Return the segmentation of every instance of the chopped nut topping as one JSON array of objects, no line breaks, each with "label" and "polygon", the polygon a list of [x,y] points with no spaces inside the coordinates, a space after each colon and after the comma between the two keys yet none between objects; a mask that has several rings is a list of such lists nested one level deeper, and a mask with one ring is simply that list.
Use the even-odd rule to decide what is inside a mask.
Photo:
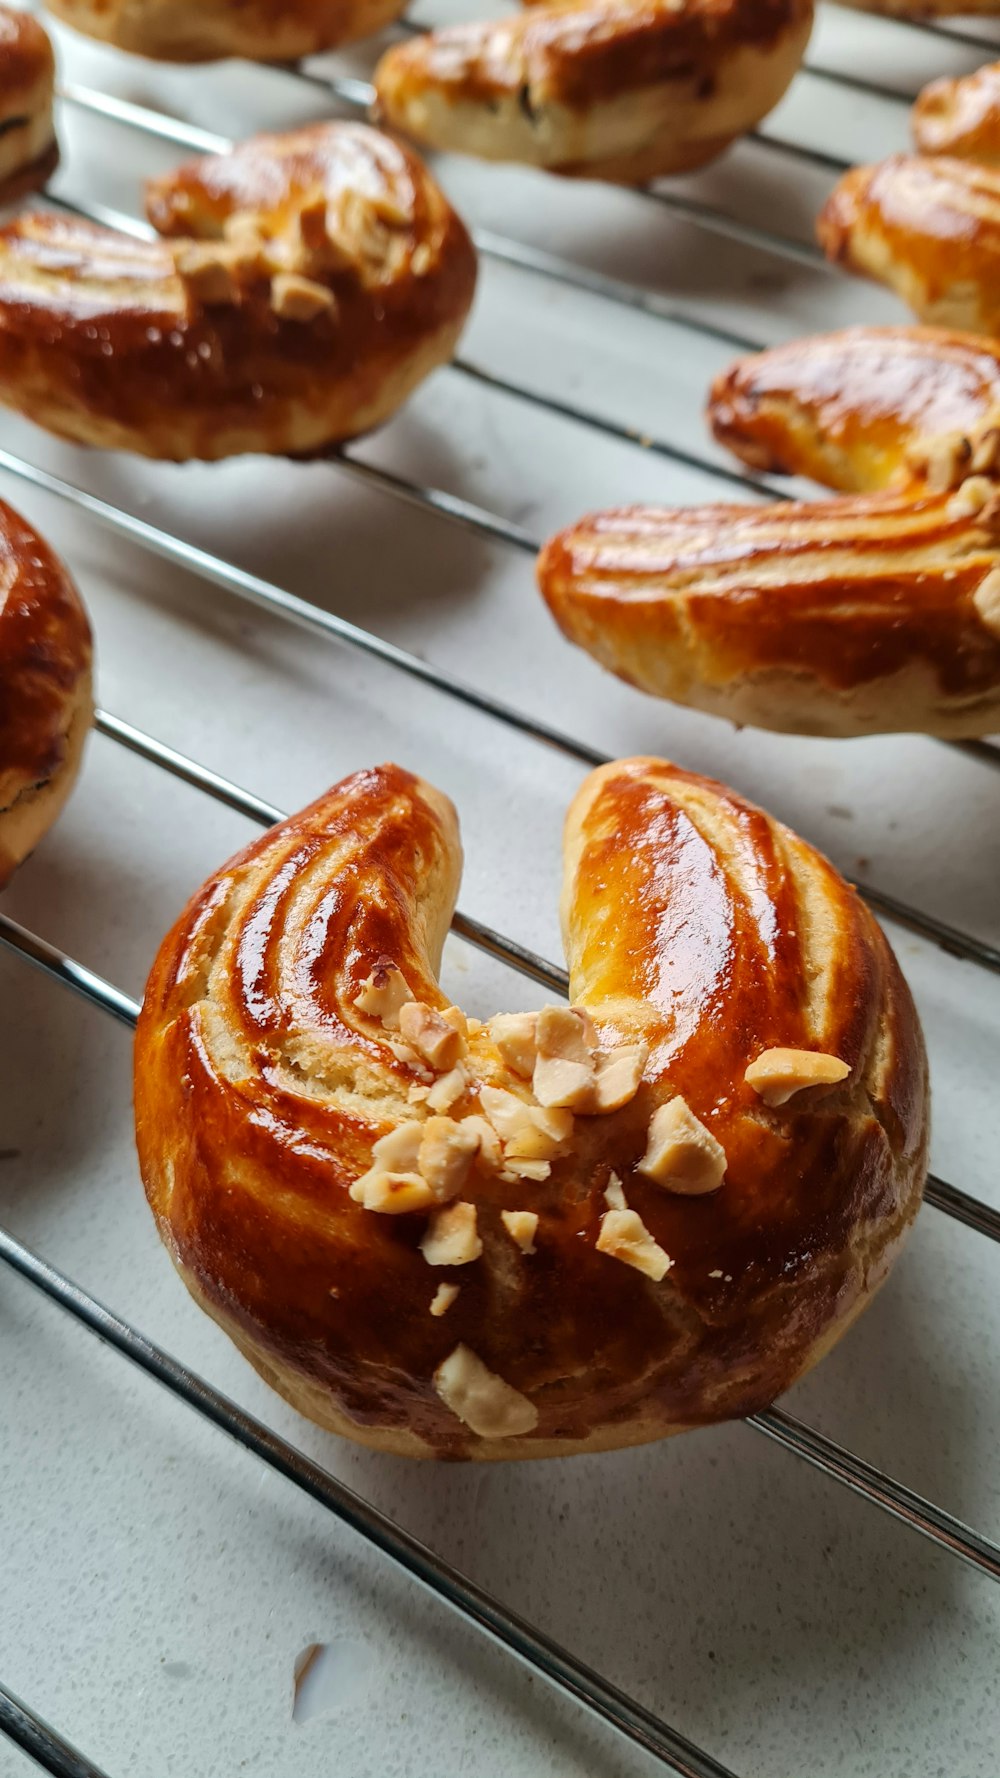
[{"label": "chopped nut topping", "polygon": [[535,1429],[538,1419],[537,1410],[527,1398],[487,1368],[472,1350],[460,1343],[434,1373],[434,1386],[439,1396],[455,1415],[477,1435],[484,1438],[500,1438],[527,1434]]},{"label": "chopped nut topping", "polygon": [[281,319],[307,324],[321,314],[333,311],[337,306],[332,290],[295,272],[279,272],[271,280],[270,307]]},{"label": "chopped nut topping", "polygon": [[983,579],[974,593],[972,602],[983,625],[994,635],[1000,639],[1000,569],[994,568]]},{"label": "chopped nut topping", "polygon": [[618,1110],[633,1099],[637,1091],[648,1056],[648,1047],[643,1042],[632,1045],[625,1045],[613,1050],[597,1052],[592,1106],[584,1108],[602,1114]]},{"label": "chopped nut topping", "polygon": [[503,1143],[507,1157],[548,1160],[571,1135],[573,1124],[572,1114],[565,1110],[543,1108],[529,1103],[506,1090],[482,1085],[480,1089],[480,1099],[486,1116]]},{"label": "chopped nut topping", "polygon": [[981,524],[992,522],[997,495],[996,484],[984,476],[974,476],[961,482],[948,503],[948,514],[950,518],[977,517]]},{"label": "chopped nut topping", "polygon": [[723,1278],[723,1273],[721,1269],[715,1269],[710,1271],[708,1275],[710,1279],[719,1279]]},{"label": "chopped nut topping", "polygon": [[379,1020],[388,1028],[398,1029],[400,1008],[407,1002],[412,1000],[412,993],[400,969],[390,958],[380,958],[371,973],[362,985],[353,1003],[357,1009]]},{"label": "chopped nut topping", "polygon": [[503,1164],[503,1155],[500,1142],[493,1126],[484,1116],[473,1114],[461,1120],[462,1126],[474,1130],[480,1139],[480,1162],[491,1170],[499,1171]]},{"label": "chopped nut topping", "polygon": [[596,1245],[598,1250],[640,1271],[657,1282],[663,1278],[673,1262],[652,1236],[636,1212],[629,1209],[610,1209],[602,1216],[600,1230]]},{"label": "chopped nut topping", "polygon": [[227,261],[215,246],[192,243],[174,250],[174,262],[178,275],[198,300],[207,305],[231,305],[239,301],[239,289],[231,261]]},{"label": "chopped nut topping", "polygon": [[618,1175],[613,1170],[610,1174],[604,1194],[605,1199],[610,1208],[622,1210],[627,1209],[622,1183]]},{"label": "chopped nut topping", "polygon": [[513,1071],[525,1079],[530,1079],[534,1070],[536,1054],[535,1029],[537,1015],[529,1013],[495,1015],[488,1023],[487,1030],[504,1060]]},{"label": "chopped nut topping", "polygon": [[459,1265],[469,1263],[479,1258],[482,1252],[482,1243],[477,1231],[477,1214],[475,1206],[470,1203],[460,1201],[434,1211],[430,1218],[428,1228],[419,1247],[427,1263],[434,1266]]},{"label": "chopped nut topping", "polygon": [[431,268],[433,261],[433,255],[429,244],[425,242],[419,242],[414,248],[411,258],[411,269],[414,276],[418,278],[425,276]]},{"label": "chopped nut topping", "polygon": [[350,1196],[368,1210],[390,1214],[399,1214],[431,1208],[436,1202],[435,1194],[418,1170],[418,1159],[426,1125],[422,1121],[412,1120],[398,1126],[373,1144],[371,1168],[350,1187]]},{"label": "chopped nut topping", "polygon": [[[424,1103],[428,1101],[431,1090],[427,1085],[416,1083],[410,1085],[407,1091],[407,1102],[413,1105]],[[432,1109],[443,1109],[438,1106]]]},{"label": "chopped nut topping", "polygon": [[968,438],[955,432],[933,441],[926,451],[926,476],[928,488],[933,492],[944,492],[957,485],[968,471],[972,455],[972,447]]},{"label": "chopped nut topping", "polygon": [[466,1048],[464,1017],[458,1008],[449,1008],[444,1015],[422,1002],[409,1000],[399,1009],[399,1026],[403,1037],[437,1072],[448,1072],[453,1068]]},{"label": "chopped nut topping", "polygon": [[430,1314],[437,1318],[443,1316],[452,1305],[459,1294],[460,1288],[457,1284],[442,1283],[438,1286],[430,1306]]},{"label": "chopped nut topping", "polygon": [[783,1106],[794,1094],[807,1088],[831,1088],[846,1079],[850,1072],[849,1065],[837,1057],[820,1052],[781,1048],[774,1048],[762,1052],[746,1069],[744,1078],[769,1107]]},{"label": "chopped nut topping", "polygon": [[448,1112],[466,1090],[468,1083],[468,1075],[460,1062],[447,1073],[440,1076],[427,1093],[428,1108],[435,1112]]},{"label": "chopped nut topping", "polygon": [[537,1213],[530,1211],[514,1211],[502,1210],[500,1218],[510,1236],[523,1253],[532,1255],[535,1251],[534,1239],[539,1219]]},{"label": "chopped nut topping", "polygon": [[1000,429],[992,427],[983,433],[976,443],[970,465],[971,471],[976,474],[987,474],[993,472],[1000,464]]},{"label": "chopped nut topping", "polygon": [[531,1160],[514,1157],[507,1157],[504,1171],[514,1179],[528,1179],[534,1182],[542,1182],[549,1178],[551,1173],[551,1164],[546,1161]]},{"label": "chopped nut topping", "polygon": [[439,1202],[444,1202],[456,1196],[465,1184],[480,1146],[479,1134],[464,1124],[443,1116],[432,1116],[424,1124],[418,1159],[418,1170]]},{"label": "chopped nut topping", "polygon": [[678,1096],[657,1108],[650,1123],[645,1155],[636,1164],[637,1170],[672,1192],[683,1195],[698,1195],[716,1190],[721,1185],[726,1169],[726,1155],[721,1145],[690,1109],[684,1099]]}]

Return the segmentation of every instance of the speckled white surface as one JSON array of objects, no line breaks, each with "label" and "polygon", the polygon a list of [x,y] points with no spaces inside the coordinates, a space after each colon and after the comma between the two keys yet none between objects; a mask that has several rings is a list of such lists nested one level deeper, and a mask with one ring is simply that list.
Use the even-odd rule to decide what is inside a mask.
[{"label": "speckled white surface", "polygon": [[[154,1235],[132,1158],[128,1034],[3,953],[0,970],[0,1222],[747,1778],[995,1778],[998,1768],[997,1594],[985,1581],[738,1426],[610,1458],[479,1471],[410,1466],[338,1445],[278,1404],[183,1293]],[[635,1775],[649,1766],[470,1632],[314,1507],[4,1271],[0,1276],[0,1676],[117,1778],[451,1778]],[[658,750],[730,779],[870,880],[996,942],[1000,783],[980,765],[919,738],[833,744],[751,734],[643,700],[560,642],[534,593],[529,560],[360,488],[335,468],[248,462],[207,470],[160,468],[75,452],[4,416],[2,443],[364,624],[606,750]],[[468,855],[463,907],[555,955],[559,822],[579,768],[361,657],[311,642],[5,478],[2,490],[46,530],[74,566],[96,621],[103,704],[290,809],[354,766],[392,755],[440,783],[460,804]],[[1000,1323],[996,1250],[929,1209],[889,1287],[849,1338],[790,1402],[795,1411],[993,1535],[1000,1533],[995,1436]],[[66,818],[3,899],[4,909],[137,994],[160,936],[201,876],[250,835],[245,822],[98,738]],[[762,339],[900,312],[884,292],[723,243],[635,195],[448,160],[442,177],[469,219],[661,291],[685,309]],[[709,478],[446,373],[435,378],[364,457],[493,507],[540,535],[597,502],[710,497]],[[619,306],[487,261],[465,356],[621,424],[712,454],[699,417],[705,386],[727,348]],[[934,1163],[948,1179],[996,1201],[998,982],[898,931],[893,935],[927,1023],[935,1087]],[[238,67],[165,73],[59,36],[66,73],[228,133],[319,114],[318,96],[283,75]],[[810,59],[913,91],[934,73],[973,68],[977,55],[911,30],[829,8]],[[682,188],[805,239],[828,176],[749,143]],[[903,145],[906,109],[804,74],[768,129],[858,158]],[[175,158],[170,149],[73,113],[65,117],[64,189],[134,209],[138,176]],[[532,1002],[535,990],[455,944],[447,980],[471,1012]],[[309,1642],[332,1645],[311,1709],[292,1720],[294,1663]],[[0,1775],[22,1778],[28,1764],[0,1741]],[[371,48],[335,65],[363,72]]]}]

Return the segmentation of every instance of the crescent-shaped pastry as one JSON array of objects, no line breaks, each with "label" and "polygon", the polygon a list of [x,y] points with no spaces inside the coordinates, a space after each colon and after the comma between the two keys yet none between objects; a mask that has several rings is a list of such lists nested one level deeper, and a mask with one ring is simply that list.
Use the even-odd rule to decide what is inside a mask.
[{"label": "crescent-shaped pastry", "polygon": [[462,865],[456,813],[445,796],[393,764],[359,772],[246,849],[204,884],[164,942],[151,973],[137,1035],[135,1093],[139,1162],[157,1224],[187,1286],[271,1385],[310,1418],[357,1441],[407,1456],[481,1459],[562,1455],[636,1444],[768,1404],[832,1345],[880,1285],[921,1200],[927,1135],[926,1066],[918,1020],[893,954],[867,908],[819,853],[724,786],[652,758],[608,764],[586,780],[567,814],[562,912],[573,1005],[478,1023],[450,1005],[436,978]]},{"label": "crescent-shaped pastry", "polygon": [[75,781],[92,718],[91,637],[87,616],[73,581],[55,554],[32,527],[8,506],[0,502],[0,888],[18,865],[30,854],[57,817]]},{"label": "crescent-shaped pastry", "polygon": [[706,164],[754,126],[779,102],[800,64],[812,26],[813,0],[552,0],[500,21],[453,26],[391,47],[374,72],[379,112],[389,123],[423,144],[498,161],[514,161],[572,176],[636,183]]},{"label": "crescent-shaped pastry", "polygon": [[1000,62],[994,62],[963,78],[941,78],[925,87],[916,100],[911,115],[914,143],[921,153],[971,159],[985,165],[1000,166]]},{"label": "crescent-shaped pastry", "polygon": [[816,233],[828,258],[891,287],[923,321],[992,336],[1000,335],[1000,171],[953,157],[897,155],[875,165],[853,168],[838,183],[819,216]]},{"label": "crescent-shaped pastry", "polygon": [[28,13],[0,7],[0,203],[6,203],[42,185],[58,164],[59,156],[53,121],[55,67],[51,43],[43,27]]},{"label": "crescent-shaped pastry", "polygon": [[473,297],[477,263],[467,231],[419,160],[402,146],[366,126],[332,123],[248,141],[231,154],[193,161],[146,186],[148,215],[165,240],[139,241],[67,216],[28,212],[0,231],[0,400],[58,434],[78,441],[170,460],[216,459],[244,452],[312,454],[382,423],[435,367],[450,358]]},{"label": "crescent-shaped pastry", "polygon": [[725,505],[683,509],[628,508],[591,516],[550,540],[539,557],[539,586],[562,632],[615,674],[648,693],[750,725],[779,731],[836,736],[910,730],[954,737],[988,734],[1000,728],[1000,490],[986,477],[973,477],[951,493],[860,496],[753,508]]},{"label": "crescent-shaped pastry", "polygon": [[858,327],[794,341],[739,359],[714,381],[707,410],[715,437],[754,469],[805,476],[843,492],[876,492],[886,488],[943,489],[977,473],[993,473],[1000,463],[1000,348],[978,336],[940,329],[901,326],[876,328]]},{"label": "crescent-shaped pastry", "polygon": [[45,0],[50,12],[78,31],[125,51],[163,61],[189,63],[236,57],[262,61],[292,61],[365,38],[382,30],[404,11],[406,0],[123,0]]}]

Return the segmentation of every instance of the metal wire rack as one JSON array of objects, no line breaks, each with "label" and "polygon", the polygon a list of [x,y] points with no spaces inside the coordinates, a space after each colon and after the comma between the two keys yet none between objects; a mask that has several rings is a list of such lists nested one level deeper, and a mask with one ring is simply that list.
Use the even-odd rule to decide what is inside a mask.
[{"label": "metal wire rack", "polygon": [[[731,1770],[507,1607],[166,1351],[1,1227],[0,1260],[91,1332],[359,1534],[465,1620],[670,1770],[689,1778],[735,1778]],[[8,450],[0,449],[0,469],[76,510],[102,528],[335,646],[368,656],[544,747],[590,768],[608,755],[387,640],[124,509]],[[1000,1545],[785,1410],[776,1408],[750,1417],[748,1427],[982,1573],[1000,1579]],[[688,313],[657,292],[615,279],[513,238],[479,228],[473,232],[480,253],[545,280],[567,284],[740,351],[763,343]],[[539,544],[522,526],[442,488],[421,485],[338,450],[331,467],[379,491],[506,548],[533,555]],[[103,708],[95,727],[107,739],[264,828],[284,818],[273,804]],[[130,995],[12,919],[0,913],[0,944],[130,1029],[140,1010]],[[836,274],[810,242],[751,223],[701,200],[652,189],[638,195],[696,227],[794,263]],[[62,84],[62,104],[196,152],[226,152],[232,145],[224,136],[77,82]],[[20,1699],[0,1685],[0,1731],[46,1770],[63,1778],[103,1778],[99,1768]],[[1000,975],[1000,949],[865,881],[855,886],[880,916],[984,971]],[[636,434],[591,408],[553,397],[459,355],[451,372],[580,426],[632,444]],[[564,969],[462,911],[452,921],[456,936],[558,995],[567,991]],[[758,499],[775,498],[779,487],[662,437],[642,440],[652,452]],[[1000,1210],[934,1174],[926,1190],[929,1205],[991,1240],[1000,1240]],[[280,70],[353,111],[365,111],[373,94],[366,81],[298,66]],[[132,215],[50,192],[46,201],[141,238],[153,233]],[[850,163],[838,156],[759,131],[759,146],[835,175]],[[890,85],[807,62],[814,78],[903,105],[913,98]],[[1000,54],[1000,42],[923,21],[897,27],[990,55]],[[978,765],[1000,770],[1000,747],[974,742],[948,745]]]}]

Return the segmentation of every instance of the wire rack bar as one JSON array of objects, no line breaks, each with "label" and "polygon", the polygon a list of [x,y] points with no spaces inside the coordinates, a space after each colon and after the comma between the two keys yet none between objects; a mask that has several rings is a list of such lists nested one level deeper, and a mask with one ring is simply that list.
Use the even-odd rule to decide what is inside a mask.
[{"label": "wire rack bar", "polygon": [[[736,1778],[732,1771],[510,1609],[333,1476],[44,1260],[0,1227],[0,1260],[89,1330],[353,1530],[476,1629],[681,1778]],[[90,1769],[85,1767],[79,1778],[90,1778]]]},{"label": "wire rack bar", "polygon": [[[99,733],[265,828],[287,819],[285,812],[124,720],[100,708],[95,712],[94,727]],[[569,995],[569,977],[565,969],[457,910],[450,923],[453,934],[566,999]],[[926,1201],[980,1233],[1000,1242],[1000,1211],[931,1174],[925,1192]]]},{"label": "wire rack bar", "polygon": [[0,1684],[0,1731],[39,1766],[55,1778],[106,1778],[106,1774],[88,1758],[69,1743],[22,1700]]},{"label": "wire rack bar", "polygon": [[[1000,1544],[996,1543],[819,1432],[782,1410],[770,1409],[747,1418],[745,1423],[862,1497],[885,1510],[917,1532],[996,1580],[1000,1578]],[[0,914],[0,943],[116,1017],[121,1018],[120,1006],[127,998],[108,982],[101,985],[110,992],[107,1005],[93,989],[101,979],[86,972],[90,982],[84,985],[79,978],[81,967],[57,949],[8,918]],[[27,1270],[17,1263],[14,1250],[23,1251],[11,1236],[0,1230],[0,1256],[44,1288],[41,1274],[52,1270],[34,1256],[35,1270]],[[289,1445],[284,1448],[307,1468],[313,1467]],[[139,1013],[135,1006],[135,1016],[124,1021],[133,1024]],[[126,1342],[120,1348],[133,1357]]]}]

